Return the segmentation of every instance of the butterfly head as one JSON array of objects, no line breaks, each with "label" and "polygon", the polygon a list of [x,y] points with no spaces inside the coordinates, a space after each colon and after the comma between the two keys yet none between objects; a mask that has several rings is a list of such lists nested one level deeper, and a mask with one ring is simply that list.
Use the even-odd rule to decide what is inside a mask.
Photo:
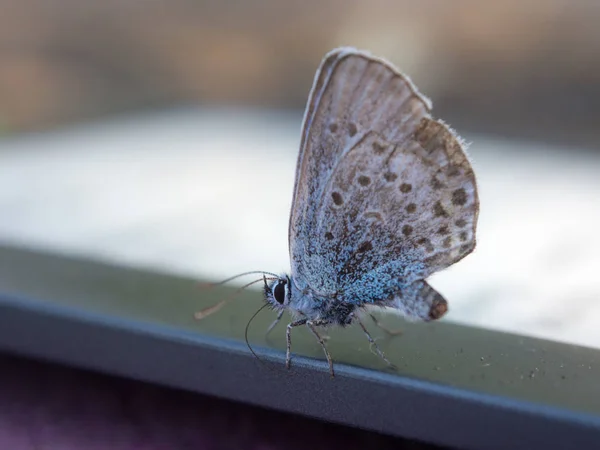
[{"label": "butterfly head", "polygon": [[268,283],[265,277],[264,280],[264,290],[265,300],[270,304],[273,309],[279,310],[288,308],[291,300],[291,280],[288,275],[283,275]]}]

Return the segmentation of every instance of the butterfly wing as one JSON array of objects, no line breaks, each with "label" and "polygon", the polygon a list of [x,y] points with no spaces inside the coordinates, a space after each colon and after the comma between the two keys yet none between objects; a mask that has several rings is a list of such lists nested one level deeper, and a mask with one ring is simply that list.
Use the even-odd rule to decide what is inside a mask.
[{"label": "butterfly wing", "polygon": [[299,288],[309,288],[320,295],[331,295],[343,290],[344,295],[357,301],[388,297],[400,288],[454,263],[474,249],[478,202],[474,175],[459,139],[446,125],[431,118],[429,101],[419,93],[410,80],[385,61],[352,49],[338,49],[327,55],[317,73],[305,115],[290,222],[290,251],[293,275]]},{"label": "butterfly wing", "polygon": [[289,227],[289,241],[292,273],[299,288],[304,288],[307,284],[324,295],[334,293],[336,289],[330,277],[321,277],[313,271],[315,263],[305,259],[317,255],[319,242],[310,242],[309,238],[317,212],[316,208],[332,172],[344,155],[355,146],[368,130],[378,131],[390,142],[400,140],[410,132],[423,116],[429,115],[429,101],[419,93],[409,80],[398,73],[385,62],[351,48],[339,48],[326,55],[317,72],[305,112]]}]

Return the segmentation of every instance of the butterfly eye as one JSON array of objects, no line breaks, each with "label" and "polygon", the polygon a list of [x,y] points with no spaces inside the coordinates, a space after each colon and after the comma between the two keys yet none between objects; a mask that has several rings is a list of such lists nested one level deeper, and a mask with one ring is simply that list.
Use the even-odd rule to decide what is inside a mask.
[{"label": "butterfly eye", "polygon": [[286,281],[279,281],[275,287],[273,291],[273,295],[275,299],[278,303],[283,304],[285,300],[285,287]]}]

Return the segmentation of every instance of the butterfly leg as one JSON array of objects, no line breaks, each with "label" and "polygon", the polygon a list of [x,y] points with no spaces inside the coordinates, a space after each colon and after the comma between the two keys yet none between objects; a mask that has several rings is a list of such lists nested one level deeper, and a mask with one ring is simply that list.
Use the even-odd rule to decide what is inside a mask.
[{"label": "butterfly leg", "polygon": [[301,319],[296,321],[292,322],[287,325],[286,336],[287,343],[286,354],[286,368],[289,369],[291,365],[291,328],[303,325],[307,323],[307,319]]},{"label": "butterfly leg", "polygon": [[358,322],[368,339],[371,345],[375,350],[378,355],[392,368],[396,371],[396,367],[389,361],[385,355],[380,349],[377,344],[368,331],[362,322],[358,319],[357,320]]},{"label": "butterfly leg", "polygon": [[333,362],[331,357],[326,347],[324,339],[319,335],[315,328],[317,326],[329,325],[330,323],[326,321],[318,320],[316,321],[307,321],[306,324],[309,329],[317,339],[321,346],[324,352],[326,357],[329,364],[330,372],[331,376],[334,377],[334,373]]},{"label": "butterfly leg", "polygon": [[380,321],[375,315],[371,314],[369,314],[371,318],[378,327],[388,334],[392,336],[402,335],[402,330],[398,329],[396,330],[392,330],[388,328],[383,324]]},{"label": "butterfly leg", "polygon": [[267,337],[277,324],[278,324],[282,317],[284,312],[284,310],[280,310],[277,315],[276,319],[271,323],[266,332],[266,334],[265,336]]}]

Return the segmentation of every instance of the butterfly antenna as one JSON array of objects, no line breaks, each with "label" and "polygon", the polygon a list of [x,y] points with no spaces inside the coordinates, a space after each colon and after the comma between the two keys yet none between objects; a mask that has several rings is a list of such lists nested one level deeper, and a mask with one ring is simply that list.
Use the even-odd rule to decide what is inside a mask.
[{"label": "butterfly antenna", "polygon": [[266,303],[256,311],[249,320],[245,328],[245,341],[250,351],[257,360],[263,364],[265,363],[258,357],[258,356],[254,351],[249,343],[248,337],[248,333],[251,322],[255,319],[254,318],[266,307],[270,304]]},{"label": "butterfly antenna", "polygon": [[257,274],[268,275],[271,277],[279,278],[279,275],[270,272],[264,271],[249,271],[232,276],[221,281],[217,282],[199,283],[204,287],[213,287],[225,284],[237,278],[249,275]]},{"label": "butterfly antenna", "polygon": [[252,285],[262,281],[271,280],[275,280],[280,277],[270,278],[266,278],[264,274],[263,277],[248,283],[238,289],[228,297],[220,301],[214,305],[206,308],[199,311],[194,314],[195,319],[200,320],[218,311],[226,304],[232,300],[242,291]]}]

